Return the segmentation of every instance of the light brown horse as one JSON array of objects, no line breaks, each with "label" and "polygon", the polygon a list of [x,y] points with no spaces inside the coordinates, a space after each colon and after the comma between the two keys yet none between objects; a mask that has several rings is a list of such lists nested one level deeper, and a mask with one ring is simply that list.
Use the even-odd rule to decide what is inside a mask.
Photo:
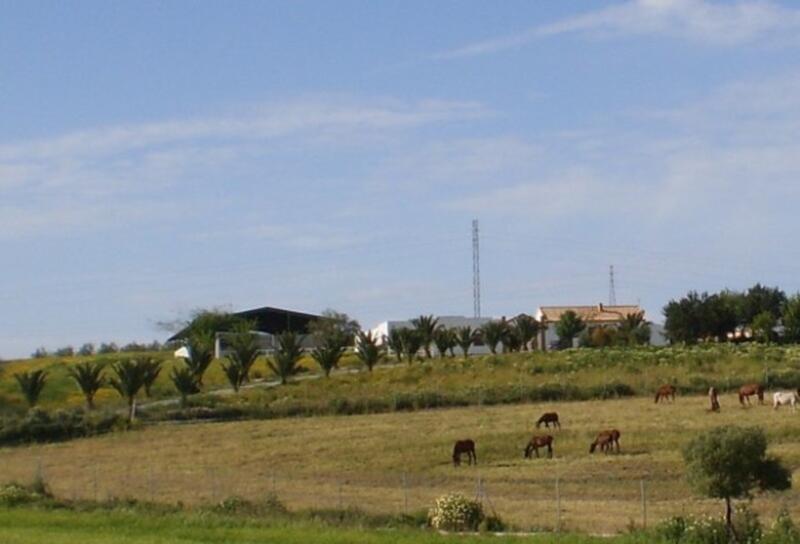
[{"label": "light brown horse", "polygon": [[752,383],[750,384],[746,384],[740,387],[739,392],[739,401],[742,406],[750,405],[749,397],[753,395],[757,396],[759,400],[759,404],[764,404],[764,387],[760,384]]},{"label": "light brown horse", "polygon": [[546,428],[549,428],[551,423],[552,423],[554,427],[561,428],[558,415],[556,412],[547,412],[542,415],[536,422],[536,428],[540,428],[541,424],[544,423]]},{"label": "light brown horse", "polygon": [[673,385],[666,384],[659,387],[655,395],[655,403],[657,403],[661,400],[665,400],[669,398],[673,403],[675,399],[676,389]]},{"label": "light brown horse", "polygon": [[600,432],[595,440],[590,446],[589,453],[594,453],[595,450],[599,445],[602,452],[607,453],[614,450],[614,446],[616,445],[616,452],[619,453],[620,449],[619,443],[620,433],[617,429],[612,429],[610,430],[605,430]]},{"label": "light brown horse", "polygon": [[530,440],[524,451],[524,458],[530,458],[533,452],[538,459],[539,455],[538,450],[543,447],[547,447],[547,453],[549,458],[552,458],[553,454],[552,444],[553,442],[553,437],[549,435],[534,435]]},{"label": "light brown horse", "polygon": [[468,457],[468,465],[477,464],[477,457],[475,451],[475,444],[473,440],[469,439],[456,441],[453,450],[453,462],[454,466],[459,466],[461,462],[461,455],[466,453]]}]

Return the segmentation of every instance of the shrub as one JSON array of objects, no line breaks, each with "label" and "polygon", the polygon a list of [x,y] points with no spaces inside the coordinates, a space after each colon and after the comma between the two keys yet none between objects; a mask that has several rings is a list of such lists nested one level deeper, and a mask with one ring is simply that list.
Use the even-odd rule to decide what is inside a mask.
[{"label": "shrub", "polygon": [[762,544],[800,544],[800,532],[793,522],[788,512],[785,509],[780,511],[776,519],[768,531],[764,535],[761,541]]},{"label": "shrub", "polygon": [[14,506],[38,502],[44,499],[49,498],[48,494],[39,492],[27,487],[14,483],[0,487],[0,505],[5,506]]},{"label": "shrub", "polygon": [[430,510],[428,516],[428,522],[433,529],[453,531],[476,531],[485,517],[480,503],[469,499],[460,494],[452,493],[444,495],[437,499],[434,505]]}]

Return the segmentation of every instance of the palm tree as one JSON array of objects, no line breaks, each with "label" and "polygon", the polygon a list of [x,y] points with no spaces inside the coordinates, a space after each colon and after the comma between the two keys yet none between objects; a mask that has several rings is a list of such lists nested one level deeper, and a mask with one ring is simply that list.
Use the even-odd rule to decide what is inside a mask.
[{"label": "palm tree", "polygon": [[530,342],[534,341],[541,328],[541,326],[538,320],[531,316],[523,313],[514,318],[513,323],[514,330],[519,338],[523,351],[528,351]]},{"label": "palm tree", "polygon": [[431,358],[430,344],[433,342],[438,323],[438,318],[436,318],[432,315],[420,315],[419,317],[411,320],[411,322],[418,336],[420,345],[424,350],[426,358]]},{"label": "palm tree", "polygon": [[183,359],[195,378],[198,386],[202,388],[203,382],[203,376],[213,360],[215,340],[214,332],[210,330],[198,330],[190,333],[186,341],[186,346],[189,351],[189,357]]},{"label": "palm tree", "polygon": [[650,325],[644,318],[644,311],[630,313],[624,316],[623,320],[619,328],[619,336],[623,341],[629,345],[647,344],[650,340],[650,336],[651,332]]},{"label": "palm tree", "polygon": [[18,383],[20,389],[30,408],[32,408],[36,405],[47,380],[47,372],[44,370],[36,370],[29,372],[22,372],[14,374],[14,377]]},{"label": "palm tree", "polygon": [[378,345],[377,340],[373,335],[371,331],[365,332],[361,331],[357,334],[356,341],[356,355],[367,368],[371,372],[374,366],[380,362],[384,354],[383,346]]},{"label": "palm tree", "polygon": [[493,320],[486,323],[480,329],[484,343],[489,347],[490,351],[493,355],[496,354],[497,345],[503,341],[508,331],[508,323],[504,320]]},{"label": "palm tree", "polygon": [[282,384],[286,384],[289,377],[297,372],[297,364],[302,355],[302,351],[299,339],[296,334],[290,331],[286,331],[276,336],[278,344],[277,348],[273,354],[271,359],[267,360],[268,367],[280,378]]},{"label": "palm tree", "polygon": [[328,378],[331,371],[338,366],[338,363],[347,348],[341,342],[341,341],[335,338],[329,338],[324,344],[313,349],[311,355],[314,360],[318,363],[323,371],[326,378]]},{"label": "palm tree", "polygon": [[189,367],[184,366],[182,367],[173,367],[170,376],[170,378],[181,397],[181,406],[185,407],[187,403],[187,399],[188,395],[199,393],[200,389],[194,375]]},{"label": "palm tree", "polygon": [[387,346],[395,355],[398,363],[401,362],[403,354],[403,346],[401,329],[391,329],[386,339]]},{"label": "palm tree", "polygon": [[456,329],[456,335],[455,337],[456,343],[461,349],[465,359],[468,357],[470,347],[471,347],[475,340],[476,332],[469,326],[464,326]]},{"label": "palm tree", "polygon": [[253,323],[246,321],[236,325],[233,333],[230,338],[229,343],[230,352],[227,358],[238,366],[241,372],[240,384],[249,381],[249,374],[259,355],[259,349],[255,335],[251,332],[254,327]]},{"label": "palm tree", "polygon": [[244,381],[244,370],[241,364],[237,361],[229,357],[229,361],[221,364],[224,373],[235,393],[236,392],[237,394]]},{"label": "palm tree", "polygon": [[556,325],[556,331],[559,338],[559,345],[562,349],[572,347],[574,337],[583,331],[587,327],[582,319],[573,310],[568,310],[562,314]]},{"label": "palm tree", "polygon": [[455,344],[455,339],[453,330],[449,329],[444,326],[438,326],[434,333],[433,341],[436,346],[440,358],[445,358],[448,350],[452,348]]},{"label": "palm tree", "polygon": [[122,360],[112,365],[112,370],[116,376],[109,378],[109,383],[121,396],[127,400],[129,408],[129,422],[135,421],[136,403],[136,397],[139,392],[144,386],[147,370],[146,364],[143,364],[135,360]]},{"label": "palm tree", "polygon": [[402,328],[399,330],[400,338],[400,342],[402,346],[402,352],[406,357],[408,363],[411,364],[417,356],[419,350],[422,346],[422,341],[417,329]]},{"label": "palm tree", "polygon": [[149,398],[151,397],[151,389],[159,375],[162,369],[162,361],[152,358],[147,358],[140,361],[140,363],[144,368],[144,377],[143,386],[145,391],[145,395]]},{"label": "palm tree", "polygon": [[86,399],[87,410],[94,410],[94,397],[99,389],[105,385],[106,381],[103,375],[104,364],[100,362],[84,362],[68,367],[67,374],[74,380]]}]

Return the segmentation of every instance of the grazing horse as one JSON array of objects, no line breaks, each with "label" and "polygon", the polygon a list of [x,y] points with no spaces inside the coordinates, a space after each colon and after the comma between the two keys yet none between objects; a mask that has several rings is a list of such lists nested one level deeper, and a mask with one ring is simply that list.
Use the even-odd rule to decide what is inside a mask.
[{"label": "grazing horse", "polygon": [[710,410],[714,412],[720,412],[720,407],[717,392],[715,387],[711,386],[708,393],[710,404]]},{"label": "grazing horse", "polygon": [[605,430],[600,432],[595,440],[590,446],[589,453],[594,453],[594,452],[598,445],[604,453],[607,453],[614,450],[614,446],[616,445],[616,451],[619,452],[619,444],[620,432],[614,428],[610,430]]},{"label": "grazing horse", "polygon": [[673,385],[666,384],[659,387],[655,395],[655,403],[658,403],[660,399],[666,400],[668,397],[673,403],[675,399],[676,389]]},{"label": "grazing horse", "polygon": [[552,445],[553,441],[553,437],[549,435],[534,435],[530,440],[524,451],[524,458],[530,458],[533,452],[538,459],[539,455],[538,450],[543,447],[547,447],[547,453],[549,458],[552,458],[553,452]]},{"label": "grazing horse", "polygon": [[796,405],[800,400],[797,392],[792,391],[790,392],[778,392],[774,393],[773,398],[773,406],[776,411],[780,405],[791,405],[792,411],[796,411]]},{"label": "grazing horse", "polygon": [[536,428],[540,428],[541,424],[544,423],[546,428],[549,428],[551,423],[552,423],[554,427],[561,428],[558,415],[556,412],[547,412],[542,415],[536,422]]},{"label": "grazing horse", "polygon": [[452,457],[454,466],[459,466],[461,461],[461,455],[466,453],[468,457],[468,465],[477,464],[477,459],[475,451],[475,444],[473,440],[469,439],[456,441],[453,449],[453,453]]},{"label": "grazing horse", "polygon": [[757,395],[760,404],[764,404],[764,387],[760,384],[753,383],[741,386],[739,390],[739,401],[742,406],[749,405],[750,403],[749,397],[753,395]]}]

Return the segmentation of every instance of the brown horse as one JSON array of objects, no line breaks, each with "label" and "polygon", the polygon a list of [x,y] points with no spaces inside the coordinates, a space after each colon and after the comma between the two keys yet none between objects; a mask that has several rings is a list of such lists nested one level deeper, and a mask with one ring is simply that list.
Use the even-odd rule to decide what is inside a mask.
[{"label": "brown horse", "polygon": [[666,384],[659,387],[655,395],[655,403],[657,403],[661,400],[666,400],[668,397],[673,403],[675,399],[676,389],[673,385]]},{"label": "brown horse", "polygon": [[750,405],[749,397],[753,395],[757,395],[760,404],[764,405],[764,387],[760,384],[753,383],[749,384],[746,384],[740,387],[739,392],[739,401],[742,406]]},{"label": "brown horse", "polygon": [[466,453],[468,457],[468,465],[477,464],[477,459],[475,451],[475,444],[473,440],[469,439],[456,441],[453,450],[453,462],[454,466],[459,466],[461,461],[461,455]]},{"label": "brown horse", "polygon": [[553,437],[549,435],[534,435],[530,440],[524,451],[524,458],[530,458],[533,452],[538,459],[539,455],[538,450],[543,447],[547,447],[547,453],[549,458],[552,458],[553,452],[552,445],[553,441]]},{"label": "brown horse", "polygon": [[590,446],[589,453],[594,453],[595,450],[599,445],[604,454],[614,450],[614,446],[616,445],[616,450],[618,454],[620,450],[619,444],[620,432],[614,428],[610,430],[605,430],[600,432],[595,440]]},{"label": "brown horse", "polygon": [[541,424],[544,423],[546,428],[549,428],[551,423],[552,423],[554,427],[561,428],[558,415],[556,412],[547,412],[542,415],[536,422],[536,428],[540,428]]}]

